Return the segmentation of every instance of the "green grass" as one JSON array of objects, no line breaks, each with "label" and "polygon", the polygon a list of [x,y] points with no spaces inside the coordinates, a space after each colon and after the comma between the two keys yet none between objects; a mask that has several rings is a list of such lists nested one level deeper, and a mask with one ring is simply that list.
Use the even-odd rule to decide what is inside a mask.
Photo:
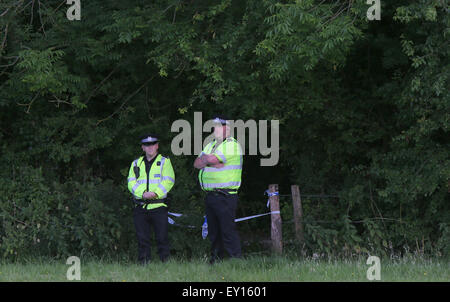
[{"label": "green grass", "polygon": [[[173,282],[183,281],[190,282],[205,282],[274,281],[291,282],[312,281],[317,282],[328,281],[367,282],[366,273],[369,266],[365,264],[365,259],[348,261],[339,260],[333,261],[319,260],[299,260],[271,257],[252,257],[247,259],[237,260],[227,260],[212,266],[201,260],[186,261],[180,260],[171,260],[167,263],[156,262],[143,266],[132,263],[107,261],[81,260],[81,281],[101,281],[123,282],[146,281]],[[381,259],[381,281],[446,282],[450,281],[449,274],[450,263],[444,260],[402,259],[394,261]],[[0,281],[67,281],[66,273],[70,265],[66,265],[64,261],[49,261],[40,260],[23,263],[0,263]]]}]

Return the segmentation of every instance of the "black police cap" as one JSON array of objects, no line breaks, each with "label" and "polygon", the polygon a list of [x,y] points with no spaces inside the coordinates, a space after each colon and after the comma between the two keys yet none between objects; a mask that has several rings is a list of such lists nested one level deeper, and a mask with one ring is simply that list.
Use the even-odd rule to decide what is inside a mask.
[{"label": "black police cap", "polygon": [[144,145],[151,145],[155,144],[159,142],[159,140],[158,136],[154,134],[148,133],[148,134],[141,136],[140,141],[141,144]]},{"label": "black police cap", "polygon": [[222,125],[229,125],[229,120],[227,116],[220,114],[218,114],[213,116],[213,121],[216,123],[218,123]]}]

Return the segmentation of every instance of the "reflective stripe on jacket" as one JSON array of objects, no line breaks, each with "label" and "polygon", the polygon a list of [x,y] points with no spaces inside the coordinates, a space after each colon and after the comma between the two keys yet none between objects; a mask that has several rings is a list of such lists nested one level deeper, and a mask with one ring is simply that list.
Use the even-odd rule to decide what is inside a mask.
[{"label": "reflective stripe on jacket", "polygon": [[[157,195],[157,199],[163,199],[167,197],[167,193],[171,190],[175,182],[175,174],[170,159],[158,154],[151,167],[148,176],[145,168],[144,157],[141,157],[133,161],[130,167],[127,182],[128,180],[128,188],[135,199],[144,201],[142,197],[147,188],[147,180],[149,185],[149,192],[153,192]],[[163,203],[153,203],[147,205],[147,209],[151,209],[166,205]],[[134,167],[139,167],[139,176],[137,179],[134,171]]]}]

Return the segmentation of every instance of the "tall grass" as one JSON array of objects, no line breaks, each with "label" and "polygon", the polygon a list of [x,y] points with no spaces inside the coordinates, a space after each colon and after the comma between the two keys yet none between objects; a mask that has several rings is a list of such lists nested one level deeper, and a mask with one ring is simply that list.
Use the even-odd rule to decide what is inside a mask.
[{"label": "tall grass", "polygon": [[[205,259],[200,259],[189,261],[178,259],[173,259],[166,263],[154,262],[145,266],[141,266],[130,261],[120,261],[81,259],[81,281],[101,281],[123,282],[146,281],[171,282],[244,282],[259,281],[266,282],[337,281],[335,282],[346,281],[352,282],[367,281],[366,272],[369,267],[364,259],[354,260],[321,260],[305,259],[301,260],[278,257],[251,257],[243,259],[235,260],[227,260],[210,266]],[[450,281],[449,272],[450,263],[444,260],[420,259],[401,259],[395,260],[381,259],[381,281],[431,281],[446,282]],[[66,273],[70,265],[66,265],[64,261],[48,260],[41,259],[33,261],[29,260],[23,263],[0,263],[0,281],[67,281]]]}]

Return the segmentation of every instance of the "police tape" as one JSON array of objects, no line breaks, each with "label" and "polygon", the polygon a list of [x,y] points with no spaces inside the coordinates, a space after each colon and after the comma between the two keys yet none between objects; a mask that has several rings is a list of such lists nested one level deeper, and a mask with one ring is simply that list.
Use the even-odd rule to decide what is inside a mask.
[{"label": "police tape", "polygon": [[[280,211],[271,211],[271,212],[260,214],[235,219],[235,222],[238,222],[260,217],[273,214],[280,214]],[[203,239],[205,239],[208,233],[207,227],[208,225],[206,216],[204,216],[205,219],[203,225],[201,226],[202,230],[202,235]],[[199,228],[199,226],[185,225],[177,224],[172,218],[168,217],[168,222],[172,225],[176,225],[184,227],[193,228]],[[179,213],[168,212],[168,214],[173,216],[176,217],[180,217],[184,215]]]},{"label": "police tape", "polygon": [[[197,228],[197,226],[186,225],[182,225],[175,223],[175,222],[172,218],[168,217],[168,220],[169,224],[182,226],[192,228]],[[182,214],[170,212],[168,212],[168,214],[176,217],[180,217],[184,215]]]},{"label": "police tape", "polygon": [[[267,213],[254,215],[241,218],[235,219],[235,222],[238,222],[255,218],[267,215],[274,214],[280,214],[280,211],[272,211]],[[168,214],[176,217],[180,217],[184,215],[184,214],[169,212],[168,213]],[[168,220],[170,224],[175,224],[175,222],[172,218],[168,217]],[[190,227],[200,227],[198,226],[187,226]]]},{"label": "police tape", "polygon": [[251,219],[259,217],[268,215],[273,214],[280,214],[280,211],[270,211],[272,212],[250,216],[245,217],[241,218],[235,219],[235,222],[238,222]]},{"label": "police tape", "polygon": [[269,190],[266,190],[264,193],[268,195],[269,199],[267,201],[267,206],[269,209],[270,201],[270,197],[279,195],[279,192],[277,191],[273,192],[269,192]]}]

